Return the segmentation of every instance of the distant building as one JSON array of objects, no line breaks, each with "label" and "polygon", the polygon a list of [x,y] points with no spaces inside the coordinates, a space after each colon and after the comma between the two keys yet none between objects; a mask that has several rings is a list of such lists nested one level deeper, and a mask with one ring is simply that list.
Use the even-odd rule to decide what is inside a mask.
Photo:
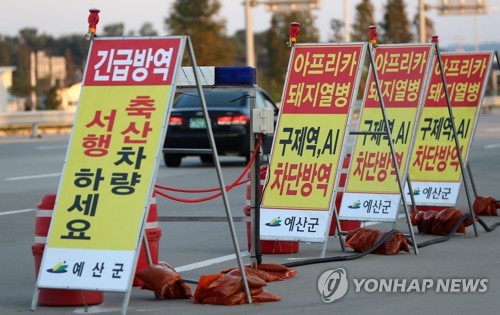
[{"label": "distant building", "polygon": [[80,83],[76,83],[69,87],[60,89],[61,103],[61,109],[68,110],[75,110],[77,106],[79,100],[82,84],[82,82],[78,82]]},{"label": "distant building", "polygon": [[66,70],[66,60],[64,57],[56,56],[47,56],[44,51],[39,51],[35,54],[33,51],[31,57],[33,63],[36,64],[36,76],[38,79],[45,78],[50,78],[50,86],[54,86],[57,85],[61,86],[63,85],[67,75]]},{"label": "distant building", "polygon": [[0,68],[0,113],[5,113],[18,111],[24,109],[24,103],[13,97],[9,92],[9,90],[12,85],[13,75],[13,71],[17,68],[13,66],[4,66]]}]

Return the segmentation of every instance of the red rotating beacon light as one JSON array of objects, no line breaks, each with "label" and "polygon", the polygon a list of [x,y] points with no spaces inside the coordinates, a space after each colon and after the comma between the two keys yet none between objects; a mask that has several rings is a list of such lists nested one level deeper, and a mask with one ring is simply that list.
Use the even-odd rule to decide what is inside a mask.
[{"label": "red rotating beacon light", "polygon": [[88,27],[88,32],[86,35],[86,39],[89,40],[97,36],[96,33],[97,25],[99,21],[99,14],[100,10],[98,9],[90,9],[89,11],[90,13],[88,19],[89,29]]},{"label": "red rotating beacon light", "polygon": [[289,40],[288,44],[290,47],[294,45],[296,42],[297,38],[300,33],[300,23],[296,22],[291,22],[290,25],[289,33],[290,37],[290,42]]}]

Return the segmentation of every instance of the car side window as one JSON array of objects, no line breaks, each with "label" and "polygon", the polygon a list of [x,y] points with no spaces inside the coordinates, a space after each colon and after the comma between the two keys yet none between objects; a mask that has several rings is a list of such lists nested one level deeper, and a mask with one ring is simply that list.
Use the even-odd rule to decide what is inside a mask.
[{"label": "car side window", "polygon": [[256,108],[264,108],[265,106],[265,101],[263,95],[258,90],[256,93],[256,100],[255,104]]},{"label": "car side window", "polygon": [[259,108],[272,108],[276,110],[276,108],[277,108],[275,104],[268,96],[263,93],[259,91],[257,91],[256,96],[256,107]]}]

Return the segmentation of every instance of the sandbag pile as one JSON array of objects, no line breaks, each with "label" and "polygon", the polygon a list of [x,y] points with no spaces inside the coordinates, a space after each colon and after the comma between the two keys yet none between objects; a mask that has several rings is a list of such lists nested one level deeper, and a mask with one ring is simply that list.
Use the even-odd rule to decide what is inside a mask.
[{"label": "sandbag pile", "polygon": [[[349,231],[346,237],[346,246],[353,249],[357,252],[362,252],[366,251],[372,247],[389,232],[383,232],[375,229],[363,228],[359,228],[354,230]],[[411,252],[405,238],[402,233],[398,232],[392,235],[381,245],[373,252],[376,254],[391,255],[395,255],[402,251]]]},{"label": "sandbag pile", "polygon": [[168,263],[160,261],[157,265],[149,265],[136,274],[137,277],[144,282],[141,288],[144,289],[154,291],[159,299],[164,299],[162,298],[171,299],[187,299],[192,297],[192,293],[190,287],[185,283],[181,281],[181,276]]},{"label": "sandbag pile", "polygon": [[497,209],[497,203],[493,197],[489,197],[477,196],[473,204],[473,210],[476,215],[485,216],[498,216]]},{"label": "sandbag pile", "polygon": [[[241,277],[222,273],[220,274],[205,275],[201,276],[194,295],[194,304],[236,305],[248,303],[245,292],[243,288],[243,282]],[[266,291],[263,287],[267,285],[265,281],[257,277],[249,275],[247,276],[247,280],[250,290],[250,294],[254,303],[278,301],[282,298],[273,293]]]},{"label": "sandbag pile", "polygon": [[[161,299],[188,299],[194,296],[194,304],[236,305],[248,303],[239,269],[235,268],[229,269],[219,274],[207,275],[201,276],[193,296],[190,287],[181,280],[181,276],[168,263],[160,261],[157,265],[149,265],[135,275],[143,282],[142,289],[154,291],[157,297]],[[266,282],[278,281],[293,278],[298,272],[282,265],[274,264],[259,264],[258,269],[244,268],[253,303],[279,301],[281,298],[275,294],[267,291],[263,287],[267,285]]]},{"label": "sandbag pile", "polygon": [[[466,214],[455,208],[447,208],[439,212],[433,211],[416,211],[411,214],[411,222],[413,226],[417,226],[420,233],[436,235],[448,235],[458,223],[458,221]],[[472,225],[473,221],[469,218],[460,224],[456,231],[458,233],[466,234],[466,227]]]}]

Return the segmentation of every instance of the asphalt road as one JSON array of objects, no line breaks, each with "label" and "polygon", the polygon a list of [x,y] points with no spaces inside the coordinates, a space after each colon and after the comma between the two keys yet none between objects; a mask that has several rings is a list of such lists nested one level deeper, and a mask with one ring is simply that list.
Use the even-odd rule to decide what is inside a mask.
[{"label": "asphalt road", "polygon": [[[475,238],[471,226],[467,230],[467,235],[457,235],[446,242],[422,248],[419,255],[401,253],[395,256],[369,255],[356,260],[295,267],[298,273],[294,279],[268,284],[267,289],[283,298],[278,302],[226,307],[194,304],[192,300],[156,300],[151,292],[133,288],[127,314],[217,314],[224,313],[247,314],[399,314],[403,313],[420,314],[497,314],[500,307],[500,250],[498,244],[500,240],[500,228],[488,233],[479,225],[479,236]],[[57,191],[68,140],[67,134],[33,139],[26,137],[12,137],[0,138],[0,314],[32,314],[30,307],[35,285],[34,259],[31,250],[33,242],[36,206],[43,195]],[[183,277],[196,280],[202,275],[216,273],[237,265],[230,255],[234,254],[227,223],[185,222],[161,222],[162,233],[159,252],[160,258],[178,269]],[[500,111],[494,110],[488,114],[481,115],[469,159],[473,176],[479,195],[500,198],[498,181],[500,177]],[[372,287],[356,292],[356,285],[362,278],[373,284],[378,280],[393,279],[412,281],[458,279],[486,280],[487,291],[482,293],[438,292],[434,288],[421,292],[413,291],[406,293],[369,292]],[[176,188],[205,188],[218,186],[214,167],[201,164],[197,158],[189,158],[178,168],[166,168],[162,163],[155,183]],[[221,199],[196,204],[175,202],[159,196],[157,201],[159,215],[225,216],[224,207]],[[87,307],[56,307],[38,306],[34,314],[116,314],[120,312],[124,294],[105,292],[103,304]],[[344,297],[332,303],[324,303],[318,289],[318,280],[323,272],[342,267],[347,273],[349,288]],[[321,248],[319,244],[301,244],[297,254],[263,255],[264,263],[284,263],[303,258],[314,258],[319,256]],[[244,160],[239,158],[221,158],[225,184],[231,183],[244,168]],[[241,186],[229,191],[229,203],[234,216],[241,216],[246,197],[245,187]],[[337,238],[330,237],[326,256],[351,255],[351,251],[342,252]],[[240,248],[246,250],[246,225],[235,222]],[[468,212],[467,200],[462,188],[457,207]],[[422,242],[436,237],[417,234],[417,241]],[[397,228],[406,233],[407,229],[404,220],[399,220]],[[490,224],[500,221],[498,218],[483,218]],[[391,225],[376,225],[380,230],[389,230]],[[175,194],[190,199],[196,197]],[[244,263],[251,260],[245,254]]]}]

